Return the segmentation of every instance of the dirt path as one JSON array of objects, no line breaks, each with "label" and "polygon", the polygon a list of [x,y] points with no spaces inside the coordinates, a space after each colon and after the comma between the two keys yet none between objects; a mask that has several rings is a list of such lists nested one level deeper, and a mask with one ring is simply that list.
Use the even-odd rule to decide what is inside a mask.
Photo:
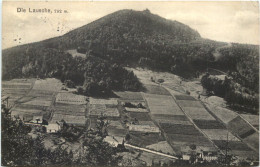
[{"label": "dirt path", "polygon": [[162,156],[173,159],[179,159],[177,157],[170,155],[158,152],[154,151],[144,148],[135,146],[128,144],[123,144],[127,147],[128,147],[139,150],[151,153]]}]

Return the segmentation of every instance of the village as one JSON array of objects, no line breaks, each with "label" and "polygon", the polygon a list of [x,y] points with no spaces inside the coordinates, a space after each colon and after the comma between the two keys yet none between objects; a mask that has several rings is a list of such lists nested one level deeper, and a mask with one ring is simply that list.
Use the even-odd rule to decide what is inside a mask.
[{"label": "village", "polygon": [[[123,146],[128,149],[138,153],[137,157],[136,154],[122,153],[124,155],[129,157],[138,158],[144,164],[148,166],[159,164],[174,162],[179,159],[188,164],[202,163],[216,161],[221,155],[232,154],[238,161],[243,160],[251,160],[258,161],[258,140],[259,130],[257,129],[259,125],[257,118],[253,116],[244,114],[238,114],[221,106],[213,105],[207,98],[199,97],[198,92],[202,95],[203,91],[197,83],[184,81],[177,77],[168,74],[154,73],[150,71],[139,69],[129,69],[133,71],[145,86],[147,90],[146,92],[113,92],[119,97],[103,99],[83,96],[75,93],[76,89],[67,87],[58,80],[53,78],[41,79],[34,78],[30,79],[15,79],[8,81],[3,81],[2,86],[2,104],[5,104],[10,109],[12,118],[22,120],[24,123],[33,127],[32,136],[42,133],[46,135],[45,145],[50,148],[54,146],[53,139],[58,132],[63,128],[64,124],[75,127],[87,127],[87,129],[95,129],[100,116],[105,117],[108,122],[108,135],[104,140],[114,147],[119,147]],[[78,154],[79,143],[75,144],[68,143],[68,145],[75,155]],[[229,149],[227,154],[225,146],[228,142]]]}]

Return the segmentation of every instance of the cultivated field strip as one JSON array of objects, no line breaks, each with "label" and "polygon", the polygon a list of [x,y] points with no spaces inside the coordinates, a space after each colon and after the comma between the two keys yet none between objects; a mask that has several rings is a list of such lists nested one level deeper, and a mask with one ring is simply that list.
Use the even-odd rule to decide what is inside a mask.
[{"label": "cultivated field strip", "polygon": [[54,78],[47,78],[43,80],[36,80],[32,89],[34,90],[38,90],[38,91],[40,90],[45,91],[56,92],[60,91],[63,86],[61,82],[61,81],[58,80]]},{"label": "cultivated field strip", "polygon": [[188,146],[195,144],[197,146],[209,147],[208,148],[208,149],[212,149],[213,145],[210,141],[201,134],[202,135],[194,135],[186,134],[182,133],[184,134],[167,134],[168,138],[170,139],[170,143],[173,145]]},{"label": "cultivated field strip", "polygon": [[219,107],[211,105],[205,104],[208,109],[220,120],[224,123],[226,124],[230,121],[237,117],[237,114],[234,112],[228,109],[222,108],[224,107]]},{"label": "cultivated field strip", "polygon": [[52,118],[51,122],[55,122],[63,120],[68,124],[79,125],[84,126],[86,122],[86,120],[85,115],[81,116],[77,115],[69,115],[54,113],[52,117]]},{"label": "cultivated field strip", "polygon": [[153,116],[152,114],[152,119],[156,121],[156,122],[165,123],[177,124],[186,125],[192,125],[190,121],[189,121],[185,115],[166,115],[154,114]]},{"label": "cultivated field strip", "polygon": [[230,130],[241,138],[244,138],[250,135],[251,133],[252,135],[255,131],[252,127],[239,116],[237,116],[237,117],[230,121],[227,125],[228,129],[230,129]]},{"label": "cultivated field strip", "polygon": [[33,85],[34,81],[33,79],[12,79],[14,80],[6,81],[2,81],[2,96],[9,97],[8,101],[9,105],[10,106],[14,106],[18,100],[24,96],[29,92]]},{"label": "cultivated field strip", "polygon": [[86,98],[85,96],[73,94],[74,93],[58,93],[56,96],[56,102],[60,103],[73,104],[79,105],[83,104],[86,104],[87,103]]},{"label": "cultivated field strip", "polygon": [[54,108],[56,109],[54,110],[61,111],[68,111],[72,113],[73,115],[73,112],[78,112],[85,113],[86,107],[85,105],[81,105],[69,104],[60,103],[56,103]]},{"label": "cultivated field strip", "polygon": [[104,104],[90,104],[89,106],[89,110],[88,115],[91,117],[98,117],[102,115],[109,117],[119,117],[120,115],[120,114],[117,108],[115,107],[108,107]]},{"label": "cultivated field strip", "polygon": [[91,98],[90,96],[89,104],[98,104],[113,105],[117,105],[118,103],[117,99],[115,98],[107,99],[103,99]]},{"label": "cultivated field strip", "polygon": [[53,96],[54,94],[54,92],[53,91],[41,90],[37,90],[33,89],[29,91],[31,92],[28,93],[28,96],[37,97],[38,97]]},{"label": "cultivated field strip", "polygon": [[51,106],[52,102],[52,97],[46,98],[47,97],[43,98],[41,97],[37,97],[35,98],[34,98],[29,101],[23,103],[23,104],[28,105],[30,105],[43,106],[47,107]]},{"label": "cultivated field strip", "polygon": [[144,86],[146,89],[145,93],[151,94],[162,95],[170,95],[170,94],[164,87],[156,85],[145,84]]},{"label": "cultivated field strip", "polygon": [[133,112],[129,112],[128,115],[129,116],[134,120],[136,119],[138,121],[151,121],[152,120],[149,115],[148,113],[143,113]]},{"label": "cultivated field strip", "polygon": [[[158,124],[160,128],[165,135],[168,141],[172,146],[181,148],[182,151],[182,148],[192,144],[199,146],[204,147],[210,150],[215,150],[213,143],[207,138],[192,124],[184,113],[175,102],[173,98],[171,97],[159,95],[143,94],[148,104],[150,111],[151,116]],[[185,97],[185,98],[192,102],[198,106],[202,109],[203,105],[199,105],[193,99]],[[167,107],[167,105],[170,106],[171,107]],[[180,97],[183,99],[184,97]]]},{"label": "cultivated field strip", "polygon": [[228,129],[234,134],[238,136],[241,140],[253,149],[258,152],[259,152],[259,132],[249,124],[243,119],[239,116],[237,116],[237,117],[230,121],[227,125]]},{"label": "cultivated field strip", "polygon": [[150,110],[151,115],[153,116],[154,114],[167,115],[184,115],[184,114],[173,100],[174,99],[170,96],[162,95],[149,94],[145,93],[143,94],[146,100]]},{"label": "cultivated field strip", "polygon": [[211,140],[226,140],[228,139],[230,141],[240,141],[240,139],[239,139],[233,135],[226,129],[202,129],[202,130],[210,139]]},{"label": "cultivated field strip", "polygon": [[177,100],[177,102],[182,108],[187,107],[200,108],[204,108],[202,104],[198,101],[188,100]]},{"label": "cultivated field strip", "polygon": [[191,100],[195,101],[197,100],[193,97],[188,95],[174,95],[177,101],[178,100]]},{"label": "cultivated field strip", "polygon": [[5,89],[30,89],[32,85],[32,83],[22,83],[11,81],[3,81],[2,84],[2,88]]},{"label": "cultivated field strip", "polygon": [[[227,134],[224,134],[227,132],[226,127],[223,123],[216,119],[208,112],[201,103],[200,101],[190,100],[176,100],[177,102],[183,110],[187,115],[187,116],[191,118],[193,123],[198,127],[207,138],[213,142],[215,146],[217,146],[220,150],[224,151],[225,144],[222,144],[227,141]],[[244,143],[238,138],[230,133],[229,132],[230,140],[230,148],[231,146],[234,151],[239,151],[244,149],[248,151],[254,151]],[[203,115],[209,115],[208,119]],[[192,113],[192,110],[199,114]],[[215,135],[213,135],[215,134],[211,132],[219,133]],[[199,119],[199,116],[203,116],[201,117]],[[189,107],[188,109],[187,111],[187,107]],[[188,111],[187,113],[185,112]]]},{"label": "cultivated field strip", "polygon": [[253,126],[257,129],[259,130],[259,116],[257,115],[245,114],[241,114],[239,115],[247,121]]},{"label": "cultivated field strip", "polygon": [[209,113],[205,108],[197,107],[182,107],[182,108],[188,116],[189,115],[192,119],[201,120],[215,120],[215,118],[210,114]]},{"label": "cultivated field strip", "polygon": [[201,129],[226,129],[226,127],[220,122],[216,120],[200,120],[202,119],[198,120],[195,119],[193,120],[196,125]]},{"label": "cultivated field strip", "polygon": [[149,145],[157,143],[161,141],[165,141],[164,137],[159,133],[151,133],[135,132],[130,132],[130,137],[131,135],[130,141],[127,143],[144,148]]}]

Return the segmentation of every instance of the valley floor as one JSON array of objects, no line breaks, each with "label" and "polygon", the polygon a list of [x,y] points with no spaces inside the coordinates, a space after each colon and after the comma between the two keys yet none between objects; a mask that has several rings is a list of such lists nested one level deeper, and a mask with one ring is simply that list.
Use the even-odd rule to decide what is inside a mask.
[{"label": "valley floor", "polygon": [[[199,79],[188,81],[170,73],[154,72],[138,68],[126,68],[133,71],[146,88],[146,92],[114,92],[119,98],[99,99],[73,94],[77,89],[68,89],[57,79],[50,78],[42,80],[36,79],[17,79],[2,82],[2,97],[8,98],[8,105],[11,109],[11,115],[14,117],[20,117],[25,123],[34,125],[43,124],[43,120],[47,121],[44,137],[44,145],[48,148],[54,148],[58,145],[62,145],[72,151],[75,156],[78,156],[81,146],[80,141],[72,142],[65,141],[63,138],[59,138],[54,134],[62,128],[56,123],[63,120],[70,125],[95,129],[97,118],[102,114],[106,116],[109,121],[108,136],[105,140],[112,145],[116,146],[124,141],[126,142],[126,147],[132,151],[125,153],[120,153],[124,156],[124,160],[131,159],[132,164],[130,166],[150,165],[162,162],[168,164],[174,162],[178,156],[187,161],[196,152],[197,161],[209,161],[216,160],[220,154],[224,154],[228,146],[228,154],[234,155],[238,160],[250,158],[250,161],[258,161],[259,149],[259,117],[247,114],[239,114],[227,108],[223,99],[215,96],[209,97],[205,96]],[[39,135],[39,133],[33,130],[32,135]],[[160,79],[164,81],[160,83],[156,82]]]}]

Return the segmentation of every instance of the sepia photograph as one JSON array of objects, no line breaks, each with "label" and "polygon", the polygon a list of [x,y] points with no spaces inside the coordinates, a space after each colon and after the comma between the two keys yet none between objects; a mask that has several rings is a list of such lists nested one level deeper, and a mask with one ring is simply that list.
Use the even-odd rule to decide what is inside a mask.
[{"label": "sepia photograph", "polygon": [[1,89],[1,166],[150,166],[259,166],[259,44],[260,40],[259,13],[259,1],[253,1],[65,1],[14,1],[2,0],[2,16]]}]

